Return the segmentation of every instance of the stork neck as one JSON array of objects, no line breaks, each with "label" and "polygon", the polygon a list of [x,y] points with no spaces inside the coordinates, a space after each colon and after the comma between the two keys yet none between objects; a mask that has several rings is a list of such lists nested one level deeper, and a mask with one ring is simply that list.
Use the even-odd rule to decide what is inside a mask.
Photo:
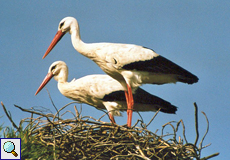
[{"label": "stork neck", "polygon": [[68,90],[70,89],[69,86],[69,82],[64,82],[62,81],[61,83],[59,80],[57,85],[59,90],[64,96],[68,97]]},{"label": "stork neck", "polygon": [[54,78],[57,82],[58,80],[58,83],[66,83],[68,79],[68,70],[65,70],[63,68],[57,76],[54,76]]},{"label": "stork neck", "polygon": [[81,39],[80,33],[79,29],[75,28],[76,29],[72,28],[71,27],[71,32],[70,30],[72,44],[75,49],[76,50],[81,54],[89,58],[91,58],[95,57],[94,53],[95,54],[92,47],[94,47],[90,44],[84,43]]}]

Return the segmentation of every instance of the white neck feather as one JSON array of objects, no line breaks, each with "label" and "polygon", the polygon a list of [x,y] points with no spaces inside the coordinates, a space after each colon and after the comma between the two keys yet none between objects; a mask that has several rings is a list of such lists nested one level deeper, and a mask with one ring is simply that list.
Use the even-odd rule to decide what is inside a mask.
[{"label": "white neck feather", "polygon": [[58,83],[62,83],[67,82],[68,78],[68,70],[62,69],[61,69],[58,75],[54,76],[54,78],[57,82],[58,80]]},{"label": "white neck feather", "polygon": [[96,45],[84,43],[81,39],[79,27],[74,26],[73,28],[72,25],[70,31],[72,44],[75,49],[81,54],[89,58],[94,58],[95,56],[95,50],[94,46]]}]

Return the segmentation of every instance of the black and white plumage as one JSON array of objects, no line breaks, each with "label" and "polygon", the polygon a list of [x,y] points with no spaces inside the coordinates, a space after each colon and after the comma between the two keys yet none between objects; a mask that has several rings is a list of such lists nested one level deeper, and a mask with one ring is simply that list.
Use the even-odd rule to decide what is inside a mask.
[{"label": "black and white plumage", "polygon": [[[120,111],[124,111],[127,110],[127,105],[124,90],[120,83],[115,80],[107,75],[90,75],[80,78],[76,80],[75,79],[70,82],[67,82],[68,76],[68,68],[64,61],[56,61],[50,66],[47,75],[40,86],[35,94],[36,95],[41,91],[43,87],[47,84],[52,77],[58,82],[58,88],[61,93],[68,98],[84,103],[88,104],[97,108],[98,109],[107,109],[109,113],[111,121],[115,124],[114,116],[121,116]],[[177,110],[177,107],[162,99],[147,92],[140,88],[135,88],[133,91],[133,96],[135,104],[134,105],[134,111],[155,111],[161,108],[160,112],[161,111],[165,113],[170,113],[174,114]]]},{"label": "black and white plumage", "polygon": [[127,122],[129,127],[131,127],[132,114],[133,104],[133,100],[132,89],[139,86],[143,84],[160,84],[181,82],[191,84],[198,82],[198,78],[194,75],[176,64],[165,58],[161,56],[152,50],[141,46],[130,44],[108,43],[85,43],[81,40],[78,22],[75,18],[71,17],[65,17],[59,24],[58,31],[55,36],[49,47],[43,57],[44,59],[63,36],[68,32],[71,34],[71,38],[73,46],[78,52],[94,61],[103,71],[121,83],[125,91],[126,98],[128,106],[127,115],[128,113],[128,118]]}]

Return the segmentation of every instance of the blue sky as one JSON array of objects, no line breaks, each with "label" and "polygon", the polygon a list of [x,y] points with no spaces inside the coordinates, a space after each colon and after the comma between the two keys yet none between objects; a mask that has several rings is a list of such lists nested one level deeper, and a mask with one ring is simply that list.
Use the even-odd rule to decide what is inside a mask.
[{"label": "blue sky", "polygon": [[[210,147],[203,150],[202,155],[206,156],[216,152],[221,152],[217,159],[225,159],[230,158],[229,147],[230,97],[230,88],[229,84],[230,72],[230,44],[230,20],[230,1],[210,1],[206,0],[182,1],[177,0],[171,1],[139,1],[135,0],[125,1],[120,0],[114,1],[99,0],[91,1],[43,1],[0,1],[1,8],[0,13],[1,24],[0,43],[1,52],[0,57],[0,99],[11,113],[17,125],[22,118],[31,116],[13,107],[14,103],[25,108],[40,106],[46,107],[55,112],[45,89],[36,96],[34,94],[45,76],[51,63],[57,60],[65,61],[69,67],[69,80],[91,74],[103,74],[102,70],[95,64],[75,51],[71,43],[70,34],[65,35],[58,44],[43,61],[42,58],[57,30],[60,20],[67,16],[74,16],[79,22],[82,40],[89,43],[96,42],[103,42],[126,43],[142,45],[151,49],[181,66],[199,77],[199,83],[189,85],[180,83],[163,85],[145,85],[141,87],[179,107],[176,115],[169,115],[160,113],[148,128],[154,132],[164,124],[170,121],[183,119],[186,127],[186,134],[189,142],[194,142],[195,138],[194,121],[194,110],[193,103],[196,102],[199,108],[199,124],[200,136],[204,134],[206,127],[206,120],[200,112],[204,111],[208,116],[210,123],[210,130],[203,144],[213,143]],[[65,97],[58,91],[56,81],[52,79],[46,87],[49,91],[56,106],[60,108],[71,101]],[[100,117],[103,113],[87,105],[83,105],[83,115],[90,115],[96,118]],[[0,120],[0,124],[11,125],[0,106],[0,116],[5,115]],[[153,117],[153,112],[141,113],[146,123]],[[127,119],[125,112],[122,117],[115,118],[119,124],[125,124]],[[140,117],[134,112],[133,123]],[[72,110],[73,105],[66,109]],[[110,121],[105,117],[103,121]]]}]

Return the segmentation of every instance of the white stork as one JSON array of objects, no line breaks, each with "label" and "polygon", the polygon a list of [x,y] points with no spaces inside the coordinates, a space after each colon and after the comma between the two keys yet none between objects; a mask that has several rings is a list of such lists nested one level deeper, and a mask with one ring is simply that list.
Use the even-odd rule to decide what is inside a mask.
[{"label": "white stork", "polygon": [[132,113],[134,101],[133,100],[132,89],[143,84],[160,84],[181,82],[191,84],[198,82],[198,77],[189,72],[176,64],[165,58],[161,56],[152,50],[141,46],[130,44],[108,43],[85,43],[81,40],[78,22],[75,18],[71,17],[66,17],[59,22],[58,30],[55,36],[46,52],[43,57],[44,59],[63,36],[68,32],[71,34],[71,38],[73,46],[78,52],[94,61],[103,71],[121,83],[124,88],[128,107],[127,113],[128,117],[127,123],[129,127],[131,127]]},{"label": "white stork", "polygon": [[[115,124],[114,116],[120,116],[121,114],[119,111],[127,110],[127,105],[124,92],[124,89],[119,82],[107,75],[89,75],[76,80],[74,78],[71,82],[67,82],[68,76],[68,68],[64,61],[56,61],[50,66],[47,75],[34,95],[37,95],[42,89],[53,77],[58,83],[58,88],[61,93],[68,98],[84,103],[88,104],[97,108],[98,109],[107,109],[109,114],[110,120]],[[161,111],[165,113],[169,113],[173,114],[177,111],[177,107],[164,100],[149,93],[140,88],[134,88],[133,91],[133,96],[135,104],[134,105],[134,111],[155,111],[161,108],[160,112]]]}]

